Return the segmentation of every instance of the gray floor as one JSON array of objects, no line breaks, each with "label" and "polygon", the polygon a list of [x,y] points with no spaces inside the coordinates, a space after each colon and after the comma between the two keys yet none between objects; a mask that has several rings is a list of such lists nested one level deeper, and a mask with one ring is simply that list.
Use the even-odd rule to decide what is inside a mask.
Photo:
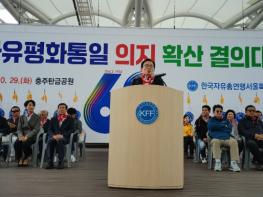
[{"label": "gray floor", "polygon": [[15,196],[25,197],[32,196],[55,196],[78,197],[82,196],[99,197],[125,197],[134,196],[155,197],[164,196],[162,197],[176,196],[180,197],[189,196],[218,196],[223,197],[238,196],[259,197],[263,197],[263,172],[256,171],[252,169],[248,171],[243,171],[239,173],[233,173],[228,171],[218,172],[207,170],[205,165],[196,164],[188,160],[185,161],[185,186],[183,190],[146,190],[124,189],[115,189],[107,187],[107,165],[108,153],[106,149],[87,149],[87,157],[85,161],[82,161],[72,168],[61,170],[48,170],[36,168],[18,168],[13,165],[8,168],[0,167],[0,197]]}]

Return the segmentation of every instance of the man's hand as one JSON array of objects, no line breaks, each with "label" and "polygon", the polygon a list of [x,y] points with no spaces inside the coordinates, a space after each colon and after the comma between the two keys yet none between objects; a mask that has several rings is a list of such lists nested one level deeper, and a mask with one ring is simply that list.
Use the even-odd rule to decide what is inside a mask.
[{"label": "man's hand", "polygon": [[258,140],[263,140],[263,134],[255,134],[255,139]]},{"label": "man's hand", "polygon": [[12,123],[8,122],[9,127],[13,129],[14,128],[16,128],[16,125]]},{"label": "man's hand", "polygon": [[23,141],[22,139],[23,142],[27,141],[28,137],[29,136],[24,136]]},{"label": "man's hand", "polygon": [[62,139],[63,137],[63,135],[59,134],[57,135],[58,139]]},{"label": "man's hand", "polygon": [[57,141],[63,138],[63,135],[59,134],[55,134],[57,135],[53,135],[53,139],[55,139]]},{"label": "man's hand", "polygon": [[20,138],[19,136],[19,141],[23,141],[22,142],[26,141],[25,138],[25,136],[21,136]]}]

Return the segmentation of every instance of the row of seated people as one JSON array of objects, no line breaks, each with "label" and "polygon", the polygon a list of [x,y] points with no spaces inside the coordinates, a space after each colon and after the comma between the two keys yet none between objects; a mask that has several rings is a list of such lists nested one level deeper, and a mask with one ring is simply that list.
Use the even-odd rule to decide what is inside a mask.
[{"label": "row of seated people", "polygon": [[[64,103],[59,103],[57,110],[57,114],[50,121],[48,118],[48,113],[46,110],[42,110],[39,115],[34,112],[35,106],[36,104],[34,100],[27,100],[24,104],[25,110],[26,108],[26,113],[20,116],[20,109],[18,106],[14,106],[11,108],[12,116],[11,118],[7,120],[3,117],[0,117],[0,138],[2,143],[6,142],[9,137],[9,133],[14,134],[15,138],[14,146],[15,152],[15,158],[18,163],[18,167],[24,166],[28,166],[29,158],[32,154],[32,146],[36,141],[37,135],[42,127],[45,133],[47,133],[46,144],[47,142],[47,154],[48,164],[46,168],[50,169],[54,168],[53,160],[55,151],[58,155],[58,162],[57,169],[64,169],[64,146],[69,143],[70,135],[73,133],[82,133],[82,125],[81,121],[77,117],[77,112],[75,108],[70,108]],[[7,156],[7,152],[8,146],[2,146],[2,157],[6,160]],[[41,157],[43,142],[42,137],[39,141],[39,158]],[[74,135],[73,141],[77,141],[77,135]],[[72,146],[72,153],[74,150],[74,146]],[[73,160],[76,158],[72,158]]]},{"label": "row of seated people", "polygon": [[240,162],[240,157],[239,157],[245,146],[247,146],[253,156],[253,162],[255,163],[258,170],[263,170],[263,153],[261,150],[263,147],[263,133],[262,112],[256,110],[255,106],[249,105],[245,107],[245,116],[238,122],[236,119],[236,114],[234,110],[228,110],[223,114],[223,106],[219,105],[213,105],[213,117],[210,116],[211,108],[207,105],[202,106],[202,112],[199,118],[195,122],[195,129],[191,124],[189,115],[184,115],[183,123],[184,143],[184,150],[186,158],[193,158],[195,146],[200,150],[200,159],[203,163],[207,163],[207,151],[208,145],[211,145],[212,153],[213,157],[215,160],[214,171],[222,171],[221,157],[222,147],[229,147],[230,151],[230,171],[240,171],[240,167],[236,164]]}]

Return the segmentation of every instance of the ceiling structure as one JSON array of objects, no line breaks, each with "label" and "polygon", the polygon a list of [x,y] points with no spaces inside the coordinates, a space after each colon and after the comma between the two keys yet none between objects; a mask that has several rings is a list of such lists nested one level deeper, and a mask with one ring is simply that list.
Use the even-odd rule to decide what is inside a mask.
[{"label": "ceiling structure", "polygon": [[69,0],[0,0],[0,23],[29,24],[62,25],[76,26],[113,27],[135,27],[158,28],[171,28],[226,29],[233,28],[246,30],[247,29],[263,29],[263,0],[158,0]]}]

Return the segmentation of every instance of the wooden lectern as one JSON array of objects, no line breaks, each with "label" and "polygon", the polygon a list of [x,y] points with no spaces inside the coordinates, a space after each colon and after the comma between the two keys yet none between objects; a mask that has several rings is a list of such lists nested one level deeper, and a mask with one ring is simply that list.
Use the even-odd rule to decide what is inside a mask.
[{"label": "wooden lectern", "polygon": [[[110,118],[109,160],[108,163],[108,187],[154,189],[179,189],[183,188],[184,181],[183,148],[183,92],[166,87],[154,85],[149,86],[145,85],[136,85],[112,91],[111,95]],[[151,124],[144,124],[139,121],[136,116],[136,108],[143,102],[152,102],[157,106],[159,115],[156,121]]]}]

